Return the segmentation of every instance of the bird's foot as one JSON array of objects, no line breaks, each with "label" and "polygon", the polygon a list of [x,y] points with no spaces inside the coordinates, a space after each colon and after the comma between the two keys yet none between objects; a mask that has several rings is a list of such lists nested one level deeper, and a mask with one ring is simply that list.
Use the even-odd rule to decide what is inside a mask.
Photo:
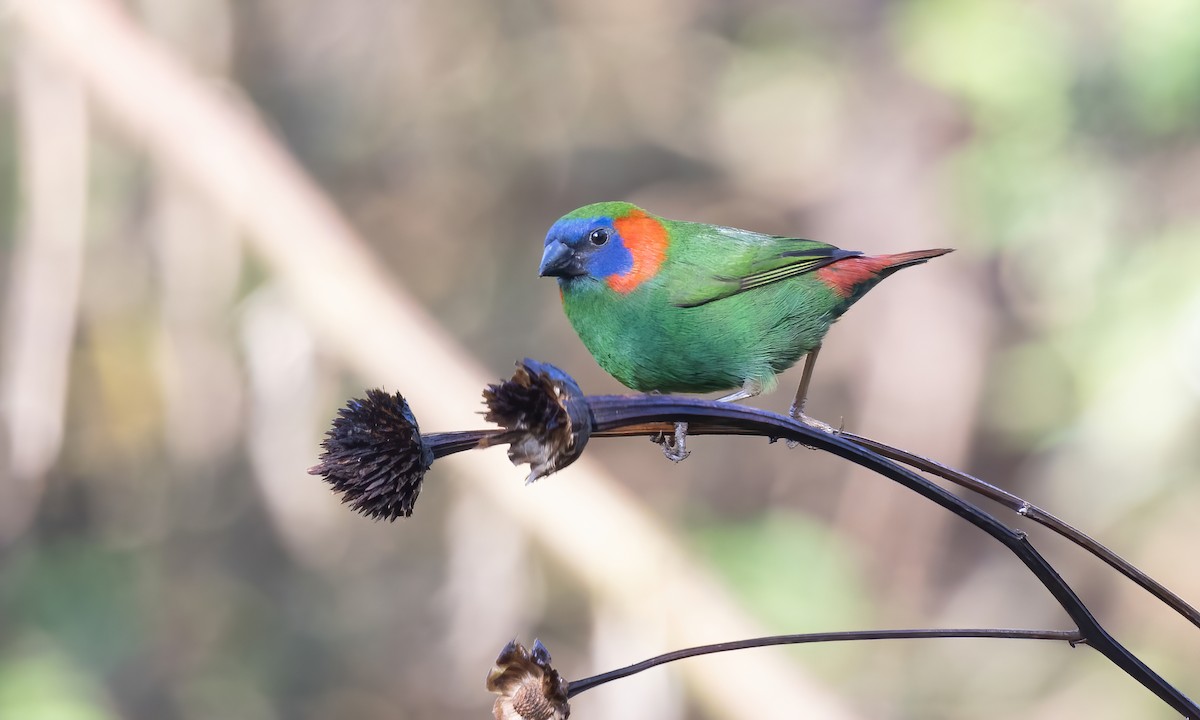
[{"label": "bird's foot", "polygon": [[691,454],[686,449],[687,423],[675,423],[675,434],[660,433],[650,437],[652,441],[661,445],[666,458],[677,463],[687,458]]},{"label": "bird's foot", "polygon": [[[807,426],[817,430],[831,434],[840,434],[844,428],[844,420],[838,428],[835,428],[829,424],[807,415],[803,411],[803,409],[793,406],[789,412],[789,416]],[[786,445],[790,448],[794,448],[802,444],[799,440],[788,440]],[[804,446],[813,449],[809,444]]]}]

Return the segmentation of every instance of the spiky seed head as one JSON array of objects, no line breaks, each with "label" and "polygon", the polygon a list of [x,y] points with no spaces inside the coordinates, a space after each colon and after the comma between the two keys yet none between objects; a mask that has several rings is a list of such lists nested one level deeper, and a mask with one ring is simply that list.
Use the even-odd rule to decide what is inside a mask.
[{"label": "spiky seed head", "polygon": [[410,516],[421,488],[424,475],[433,462],[433,453],[423,441],[414,415],[400,393],[391,395],[380,389],[367,390],[366,399],[352,399],[339,411],[323,441],[319,464],[309,469],[310,474],[322,476],[352,509],[368,517],[392,521],[401,516]]}]

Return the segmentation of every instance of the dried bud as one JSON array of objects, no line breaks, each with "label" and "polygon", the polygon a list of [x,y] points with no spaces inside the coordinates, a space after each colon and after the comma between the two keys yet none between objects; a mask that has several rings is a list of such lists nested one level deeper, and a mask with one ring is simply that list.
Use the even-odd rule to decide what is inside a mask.
[{"label": "dried bud", "polygon": [[539,640],[535,641],[531,652],[515,640],[509,642],[501,652],[487,678],[486,686],[489,691],[498,695],[493,708],[495,720],[568,720],[570,713],[567,693],[568,684],[551,665],[549,652]]},{"label": "dried bud", "polygon": [[509,443],[508,456],[514,464],[529,463],[531,470],[526,482],[532,482],[567,466],[580,456],[591,434],[591,415],[582,391],[571,377],[554,366],[526,359],[519,363],[511,380],[485,388],[484,396],[488,409],[485,418],[508,431],[484,444]]},{"label": "dried bud", "polygon": [[410,516],[424,477],[434,458],[433,453],[422,440],[416,420],[403,397],[398,393],[391,395],[380,389],[370,389],[365,400],[353,399],[339,411],[322,445],[319,465],[309,469],[310,474],[322,476],[351,508],[365,516],[392,521],[401,516]]}]

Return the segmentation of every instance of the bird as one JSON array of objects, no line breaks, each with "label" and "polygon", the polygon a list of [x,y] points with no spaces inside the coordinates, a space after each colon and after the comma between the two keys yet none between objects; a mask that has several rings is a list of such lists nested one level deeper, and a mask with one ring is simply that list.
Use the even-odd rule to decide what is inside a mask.
[{"label": "bird", "polygon": [[[775,389],[778,375],[805,357],[805,367],[788,415],[811,426],[832,432],[833,428],[805,414],[805,400],[823,339],[833,323],[878,282],[892,273],[953,251],[941,248],[872,256],[811,240],[760,233],[731,227],[662,218],[626,201],[587,204],[559,218],[546,234],[538,275],[557,278],[565,314],[582,342],[600,366],[626,387],[646,393],[704,393],[732,389],[718,401],[739,401]],[[677,423],[674,437],[658,437],[668,458],[677,462],[685,458],[686,423]]]}]

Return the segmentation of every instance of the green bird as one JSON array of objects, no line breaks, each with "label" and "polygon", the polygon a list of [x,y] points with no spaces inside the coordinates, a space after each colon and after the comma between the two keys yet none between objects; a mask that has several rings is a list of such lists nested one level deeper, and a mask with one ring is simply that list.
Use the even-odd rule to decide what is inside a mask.
[{"label": "green bird", "polygon": [[[546,237],[539,275],[557,277],[565,312],[578,335],[601,367],[627,387],[638,391],[703,393],[737,388],[719,400],[732,402],[773,390],[779,374],[807,355],[802,379],[790,411],[792,417],[829,431],[831,427],[804,415],[805,398],[821,343],[833,322],[879,281],[898,270],[947,253],[950,249],[923,250],[872,257],[811,240],[768,235],[734,228],[664,219],[626,202],[602,202],[581,207],[555,222]],[[685,457],[686,424],[678,424],[674,439],[662,439],[667,457],[678,462]]]}]

